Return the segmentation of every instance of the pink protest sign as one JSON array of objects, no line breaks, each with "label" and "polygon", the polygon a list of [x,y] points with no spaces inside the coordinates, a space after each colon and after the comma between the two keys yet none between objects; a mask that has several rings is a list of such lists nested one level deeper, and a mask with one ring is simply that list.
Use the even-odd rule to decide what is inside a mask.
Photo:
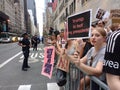
[{"label": "pink protest sign", "polygon": [[52,77],[52,74],[54,62],[54,58],[55,50],[54,46],[48,46],[50,47],[45,47],[44,52],[44,62],[42,67],[42,71],[41,74],[50,78]]}]

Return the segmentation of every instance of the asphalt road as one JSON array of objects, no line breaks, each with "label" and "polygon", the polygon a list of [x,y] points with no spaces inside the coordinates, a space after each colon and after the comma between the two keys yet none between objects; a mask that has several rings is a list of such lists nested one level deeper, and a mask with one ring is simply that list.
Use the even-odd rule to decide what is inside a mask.
[{"label": "asphalt road", "polygon": [[[55,82],[55,73],[53,70],[53,75],[51,79],[48,78],[48,77],[41,75],[41,73],[44,57],[44,46],[43,44],[39,44],[38,49],[38,51],[33,51],[31,47],[30,51],[29,64],[32,67],[27,71],[23,71],[21,70],[23,57],[21,50],[21,47],[16,44],[18,43],[9,43],[7,44],[0,44],[0,90],[57,90],[58,87]],[[52,89],[49,89],[48,86],[51,87],[52,85]]]}]

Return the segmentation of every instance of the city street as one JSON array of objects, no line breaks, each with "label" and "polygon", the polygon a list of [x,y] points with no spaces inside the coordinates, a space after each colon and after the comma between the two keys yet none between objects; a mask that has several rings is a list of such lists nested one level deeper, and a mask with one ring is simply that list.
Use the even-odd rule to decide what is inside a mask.
[{"label": "city street", "polygon": [[44,46],[43,44],[39,44],[38,49],[38,51],[33,51],[32,48],[30,49],[29,64],[31,68],[28,69],[28,71],[23,71],[21,70],[23,57],[21,50],[21,47],[16,44],[18,43],[10,43],[6,44],[0,44],[0,90],[53,90],[53,87],[54,89],[54,90],[58,90],[52,86],[52,89],[46,89],[48,88],[52,85],[56,86],[55,81],[55,79],[54,74],[55,74],[53,71],[53,75],[52,79],[49,79],[49,78],[42,75],[41,76],[41,71],[44,57],[43,52]]}]

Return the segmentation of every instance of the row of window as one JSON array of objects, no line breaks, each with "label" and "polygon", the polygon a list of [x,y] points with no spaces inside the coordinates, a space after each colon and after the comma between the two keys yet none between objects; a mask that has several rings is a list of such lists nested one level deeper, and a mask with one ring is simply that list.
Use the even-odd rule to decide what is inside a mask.
[{"label": "row of window", "polygon": [[[66,21],[65,20],[65,18],[69,17],[67,16],[73,14],[75,11],[76,5],[76,1],[78,0],[73,0],[73,1],[69,6],[69,8],[67,7],[66,6],[65,13],[62,14],[60,18],[60,22]],[[65,4],[68,3],[68,0],[65,0],[65,2],[63,1],[60,6],[59,8],[59,12],[61,12]],[[88,1],[90,0],[81,0],[81,5],[83,5]],[[69,10],[68,11],[68,9],[69,9]]]}]

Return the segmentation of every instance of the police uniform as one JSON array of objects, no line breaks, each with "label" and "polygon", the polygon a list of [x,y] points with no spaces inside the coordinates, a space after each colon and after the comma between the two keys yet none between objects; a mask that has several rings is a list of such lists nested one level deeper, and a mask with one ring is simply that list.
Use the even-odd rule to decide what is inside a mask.
[{"label": "police uniform", "polygon": [[28,66],[28,59],[30,50],[29,52],[30,44],[30,42],[28,38],[24,38],[26,37],[24,36],[28,34],[26,32],[24,35],[23,33],[23,37],[22,41],[18,42],[21,43],[23,45],[22,49],[24,57],[22,68],[23,71],[27,71],[27,68],[30,68],[30,66]]},{"label": "police uniform", "polygon": [[105,58],[103,69],[103,72],[108,73],[115,75],[120,75],[120,30],[116,31],[115,31],[112,33],[111,34],[108,38],[107,43],[105,55],[104,59]]}]

